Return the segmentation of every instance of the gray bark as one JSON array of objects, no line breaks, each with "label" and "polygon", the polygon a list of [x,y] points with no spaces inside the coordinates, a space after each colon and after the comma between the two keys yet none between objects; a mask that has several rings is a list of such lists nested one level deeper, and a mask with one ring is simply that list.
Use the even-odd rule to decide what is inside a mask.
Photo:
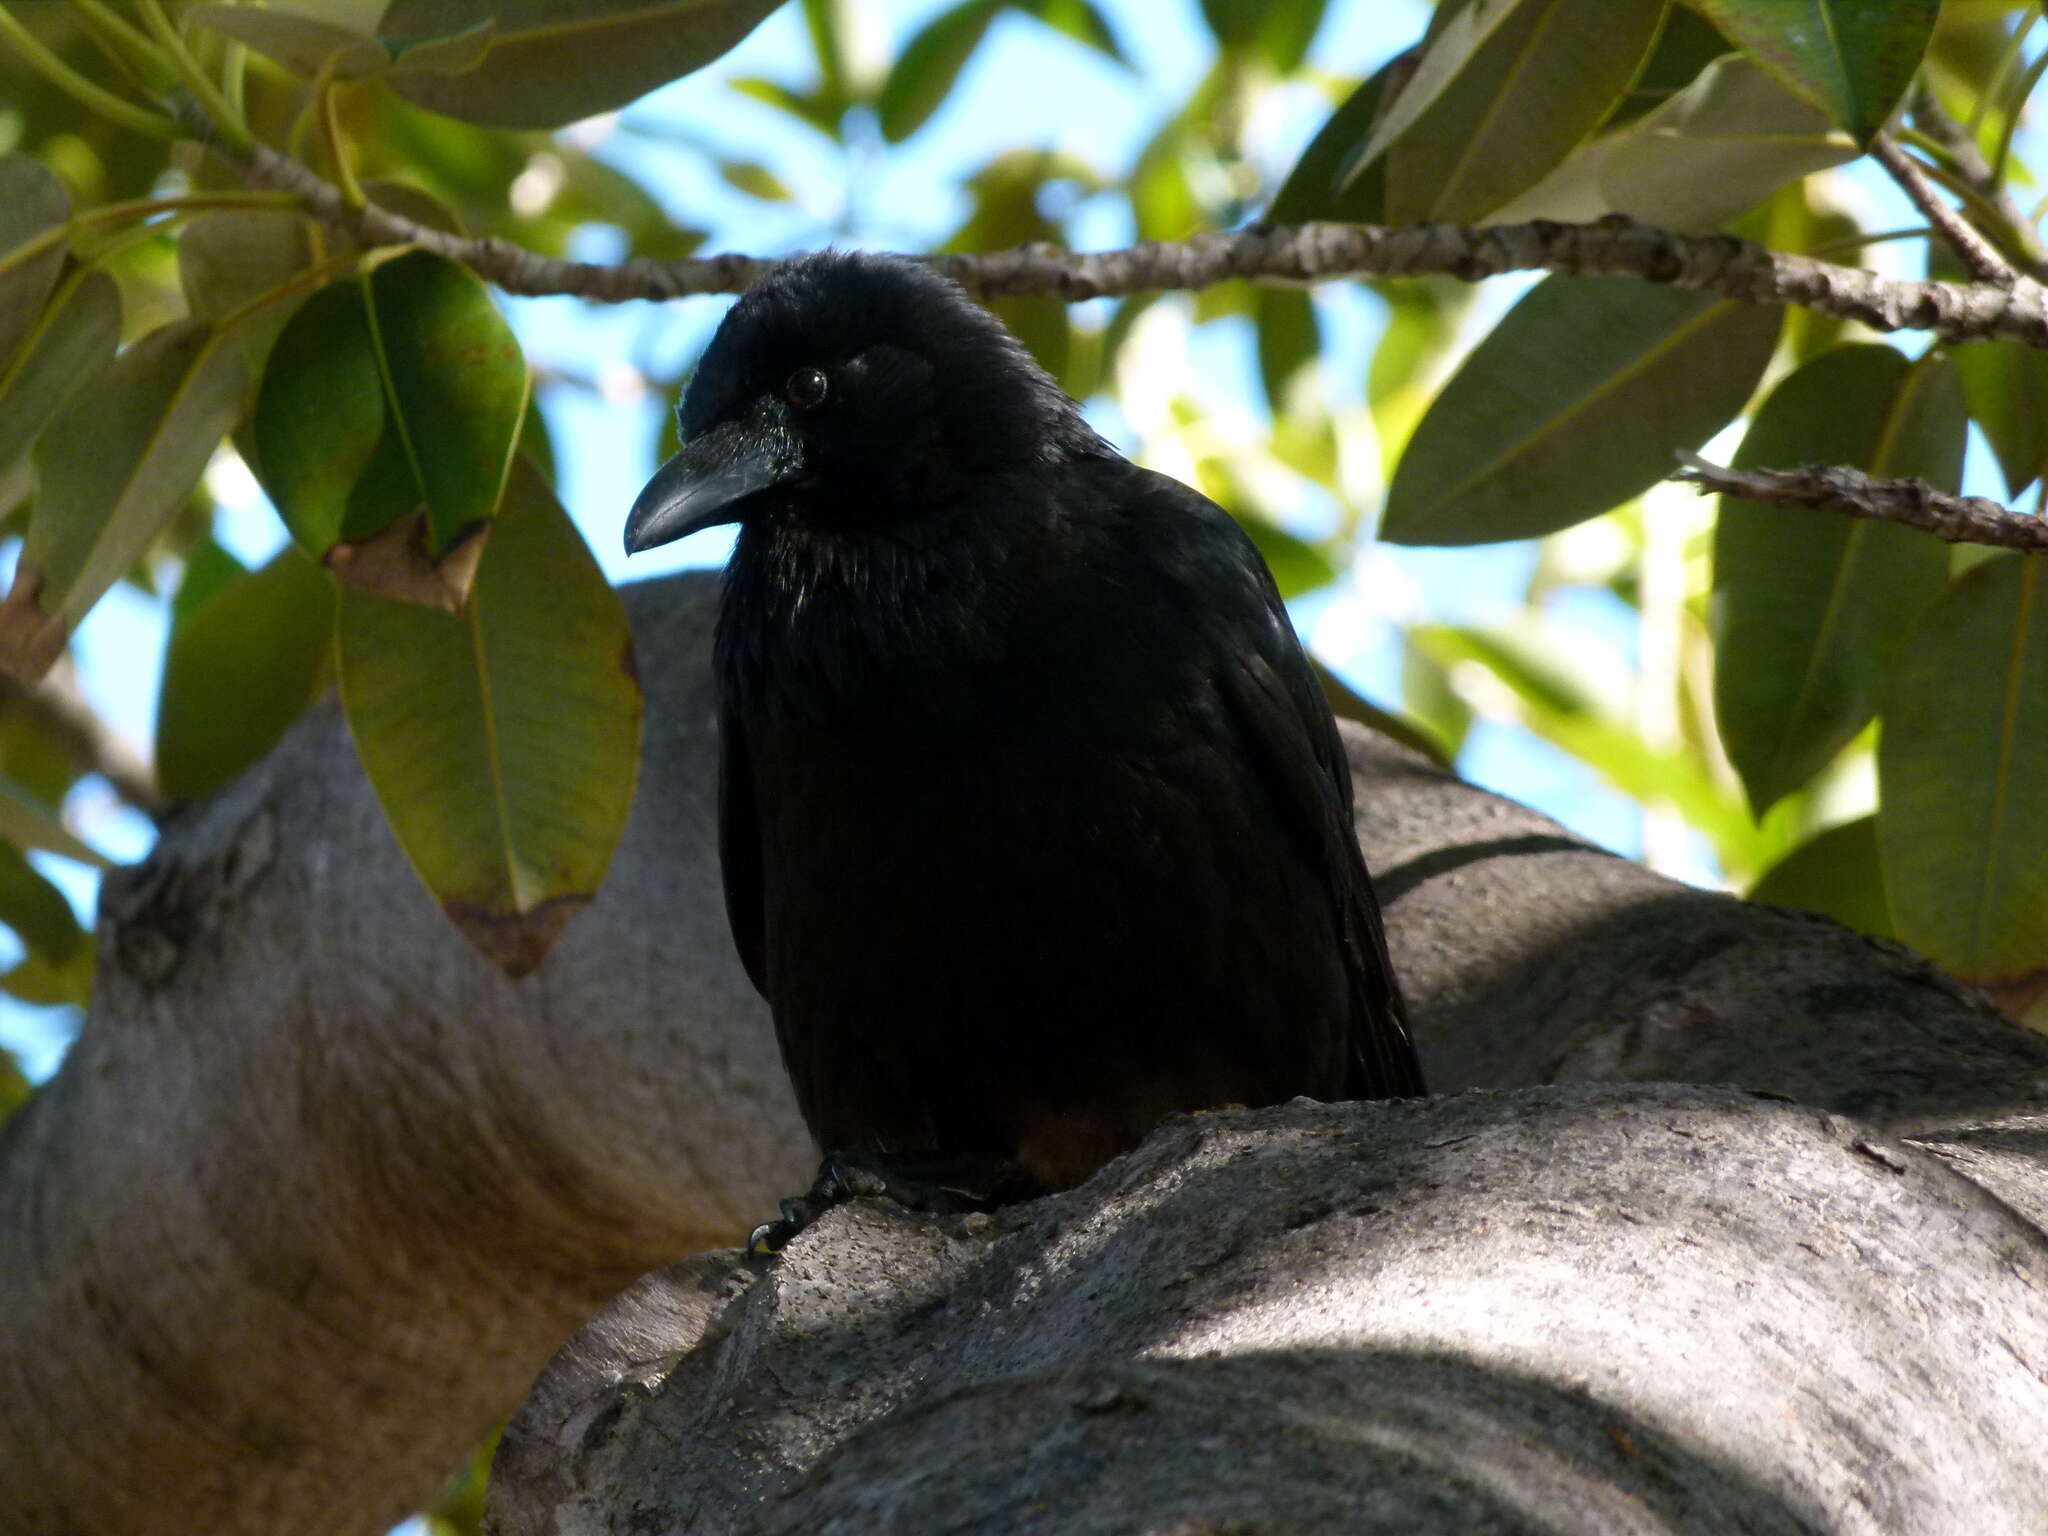
[{"label": "gray bark", "polygon": [[[640,798],[607,886],[535,976],[508,982],[456,939],[396,852],[334,712],[314,711],[259,769],[172,825],[149,863],[108,886],[94,1014],[63,1070],[0,1139],[0,1531],[376,1531],[424,1497],[492,1421],[515,1406],[552,1349],[633,1275],[736,1237],[807,1177],[809,1157],[761,1009],[730,954],[719,897],[711,812],[715,772],[706,653],[713,582],[697,576],[628,589],[650,712]],[[1392,938],[1436,1088],[1662,1078],[1745,1083],[1925,1137],[2037,1218],[2040,1136],[2023,1116],[2048,1090],[2048,1043],[2013,1028],[1919,961],[1820,922],[1689,891],[1584,846],[1535,814],[1465,786],[1377,738],[1351,733],[1367,851],[1389,897]],[[611,1317],[640,1366],[687,1346],[712,1308],[693,1292],[652,1281],[678,1315]],[[844,1224],[848,1242],[879,1220],[914,1251],[967,1239],[864,1211]],[[1437,1110],[1361,1111],[1366,1127],[1477,1112],[1463,1100]],[[1093,1355],[1097,1368],[1149,1372],[1170,1365],[1127,1349]],[[1189,1356],[1158,1394],[1175,1403],[1211,1365]],[[1750,1121],[1686,1101],[1736,1144]],[[1933,1377],[1931,1421],[1964,1387]],[[1595,1110],[1531,1119],[1564,1135]],[[1341,1370],[1304,1394],[1355,1392]],[[1535,1377],[1560,1406],[1581,1388]]]}]

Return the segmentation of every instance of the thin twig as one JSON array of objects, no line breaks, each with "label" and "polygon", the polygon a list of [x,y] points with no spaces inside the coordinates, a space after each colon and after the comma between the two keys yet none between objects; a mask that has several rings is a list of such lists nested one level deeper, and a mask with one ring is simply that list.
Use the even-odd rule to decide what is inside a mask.
[{"label": "thin twig", "polygon": [[1685,467],[1672,476],[1676,481],[1767,505],[1829,510],[1919,529],[1942,540],[2030,552],[2048,552],[2048,519],[2010,509],[1990,499],[1941,492],[1918,478],[1879,478],[1842,465],[1812,464],[1789,470],[1720,467],[1682,450],[1676,455]]},{"label": "thin twig", "polygon": [[1972,132],[1947,114],[1933,90],[1923,85],[1915,90],[1911,118],[1917,128],[1947,153],[1959,173],[1989,204],[2002,227],[1997,232],[2008,239],[2029,272],[2037,280],[2048,279],[2048,246],[2044,246],[2034,225],[2019,208],[1985,156]]},{"label": "thin twig", "polygon": [[1904,152],[1887,134],[1880,132],[1873,139],[1871,152],[1918,209],[1941,234],[1971,275],[1980,281],[2007,287],[2017,280],[2017,272],[1980,232],[1937,194],[1918,162]]}]

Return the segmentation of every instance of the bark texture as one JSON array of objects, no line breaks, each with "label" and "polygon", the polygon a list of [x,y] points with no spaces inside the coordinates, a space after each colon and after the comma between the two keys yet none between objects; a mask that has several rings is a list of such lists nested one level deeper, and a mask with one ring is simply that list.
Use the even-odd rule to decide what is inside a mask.
[{"label": "bark texture", "polygon": [[[612,1311],[604,1337],[558,1363],[508,1439],[495,1495],[501,1536],[662,1531],[789,1533],[1479,1532],[2028,1533],[2047,1529],[2048,1239],[1938,1159],[1839,1115],[1717,1088],[1572,1086],[1399,1104],[1313,1105],[1179,1118],[1078,1192],[981,1218],[930,1220],[869,1204],[833,1215],[768,1268],[709,1257],[647,1282]],[[665,1308],[659,1355],[626,1345],[621,1328]]]},{"label": "bark texture", "polygon": [[[715,581],[696,575],[628,589],[650,722],[638,804],[607,885],[535,976],[508,982],[456,939],[393,845],[335,712],[315,710],[256,771],[172,824],[151,860],[107,886],[95,1012],[65,1068],[0,1138],[0,1532],[377,1532],[426,1496],[491,1422],[516,1406],[552,1350],[634,1275],[737,1237],[808,1177],[810,1155],[779,1069],[767,1018],[728,950],[714,849],[715,749],[707,651]],[[1391,940],[1437,1091],[1581,1080],[1734,1081],[1863,1119],[1858,1135],[1910,1131],[2038,1218],[2048,1043],[2005,1024],[1972,995],[1910,956],[1818,921],[1685,889],[1583,845],[1534,813],[1464,785],[1378,738],[1351,732],[1366,849],[1388,901]],[[609,1316],[613,1356],[649,1379],[692,1343],[720,1297],[653,1281],[674,1314]],[[1129,1347],[1090,1355],[1100,1370],[1228,1371],[1229,1362],[1142,1357]],[[1942,1374],[1921,1389],[1930,1416],[1970,1389]],[[995,1239],[911,1225],[911,1249]],[[1362,1111],[1357,1136],[1413,1122],[1407,1109]],[[1303,1364],[1301,1392],[1354,1392]],[[877,1213],[858,1213],[845,1232],[874,1249]],[[1492,1219],[1476,1204],[1434,1217],[1452,1228]],[[1568,1129],[1596,1112],[1558,1110],[1533,1124]],[[1132,1166],[1165,1168],[1161,1142]],[[799,1410],[853,1418],[822,1398]]]}]

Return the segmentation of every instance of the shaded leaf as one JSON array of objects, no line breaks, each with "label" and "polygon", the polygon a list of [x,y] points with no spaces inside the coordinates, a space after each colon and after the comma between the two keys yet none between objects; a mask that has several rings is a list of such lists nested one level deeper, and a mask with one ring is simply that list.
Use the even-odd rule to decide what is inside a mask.
[{"label": "shaded leaf", "polygon": [[459,603],[479,548],[467,548],[498,503],[524,415],[529,378],[515,338],[477,277],[445,258],[417,250],[381,264],[359,279],[330,284],[303,303],[274,345],[258,396],[253,429],[265,485],[298,544],[349,580],[397,595],[426,591]]},{"label": "shaded leaf", "polygon": [[1689,87],[1628,127],[1579,147],[1551,174],[1493,214],[1500,222],[1539,218],[1590,221],[1616,211],[1683,232],[1715,229],[1801,176],[1856,158],[1855,145],[1822,116],[1746,59],[1732,55],[1709,66]]},{"label": "shaded leaf", "polygon": [[1950,354],[1958,370],[1971,416],[1978,422],[2001,467],[2009,495],[2016,495],[2048,468],[2048,353],[2027,346],[1998,342],[1979,342],[1952,347]]},{"label": "shaded leaf", "polygon": [[1269,405],[1277,418],[1288,411],[1291,384],[1300,371],[1320,359],[1321,337],[1314,305],[1308,293],[1297,289],[1261,287],[1254,290],[1253,311],[1261,380]]},{"label": "shaded leaf", "polygon": [[70,632],[103,592],[131,568],[181,508],[215,448],[239,414],[247,375],[239,352],[205,321],[188,319],[160,328],[125,350],[94,383],[81,390],[43,434],[36,448],[39,491],[12,588],[0,606],[0,669],[30,682],[41,675],[60,653]]},{"label": "shaded leaf", "polygon": [[951,91],[959,75],[1004,5],[1004,0],[965,0],[939,13],[910,39],[895,61],[877,97],[876,110],[883,136],[891,143],[901,142],[921,127]]},{"label": "shaded leaf", "polygon": [[1524,0],[1505,24],[1497,28],[1411,130],[1389,144],[1386,156],[1386,202],[1389,221],[1479,222],[1539,181],[1613,110],[1651,50],[1661,18],[1661,6],[1643,1],[1616,6],[1612,0]]},{"label": "shaded leaf", "polygon": [[54,962],[33,952],[17,965],[0,976],[0,991],[30,1005],[43,1007],[64,1006],[83,1007],[89,1003],[94,972],[95,950],[91,944],[82,944],[62,962]]},{"label": "shaded leaf", "polygon": [[48,169],[25,155],[0,156],[0,368],[10,362],[34,326],[60,274],[67,252],[67,240],[49,234],[67,224],[71,203],[61,183]]},{"label": "shaded leaf", "polygon": [[466,121],[500,127],[548,128],[621,107],[657,86],[688,74],[733,48],[774,8],[778,0],[394,0],[379,23],[379,37],[393,48],[457,36],[490,21],[496,25],[477,66],[460,75],[405,74],[393,76],[392,86],[416,104]]},{"label": "shaded leaf", "polygon": [[377,39],[301,12],[221,4],[204,4],[191,7],[185,14],[192,21],[246,44],[251,49],[285,68],[307,78],[323,75],[339,80],[372,78],[389,70],[392,55]]},{"label": "shaded leaf", "polygon": [[1340,180],[1347,185],[1387,152],[1391,145],[1400,140],[1473,64],[1476,57],[1496,32],[1520,11],[1525,0],[1472,0],[1452,10],[1438,9],[1413,71],[1373,126],[1370,136],[1339,171]]},{"label": "shaded leaf", "polygon": [[1878,758],[1881,797],[1877,828],[1887,894],[1900,939],[1967,979],[2010,986],[2048,967],[2048,798],[2038,793],[2042,762],[2048,762],[2048,571],[2039,557],[1997,555],[1963,576],[1925,610],[1900,653],[1887,697]]},{"label": "shaded leaf", "polygon": [[14,843],[0,839],[0,920],[13,929],[30,952],[59,967],[72,958],[87,940],[67,897],[48,879],[37,871]]},{"label": "shaded leaf", "polygon": [[1263,518],[1248,515],[1239,518],[1240,523],[1270,570],[1283,598],[1290,599],[1329,583],[1337,578],[1340,570],[1329,555],[1315,545]]},{"label": "shaded leaf", "polygon": [[290,545],[261,569],[246,573],[231,561],[192,561],[178,595],[159,696],[155,750],[158,778],[165,795],[179,802],[199,799],[227,783],[267,754],[288,727],[325,689],[334,629],[335,583],[305,553]]},{"label": "shaded leaf", "polygon": [[1857,931],[1876,938],[1895,938],[1880,867],[1876,818],[1868,816],[1822,831],[1799,846],[1762,876],[1746,897],[1751,901],[1821,913]]},{"label": "shaded leaf", "polygon": [[1431,732],[1414,722],[1382,708],[1360,694],[1320,660],[1310,656],[1310,664],[1325,699],[1335,716],[1362,724],[1418,752],[1448,770],[1453,766],[1451,757]]},{"label": "shaded leaf", "polygon": [[1385,161],[1376,158],[1361,174],[1346,177],[1343,170],[1377,118],[1393,65],[1387,65],[1365,80],[1341,103],[1305,149],[1267,209],[1266,220],[1278,224],[1297,224],[1312,220],[1376,223],[1384,222]]},{"label": "shaded leaf", "polygon": [[641,703],[623,610],[571,523],[529,465],[515,468],[466,613],[454,616],[344,587],[339,624],[342,697],[361,757],[400,844],[425,883],[474,944],[515,976],[537,967],[565,923],[595,891],[624,824],[637,771]]},{"label": "shaded leaf", "polygon": [[[218,322],[278,288],[314,263],[306,218],[290,212],[234,210],[205,213],[188,223],[178,238],[179,281],[192,315]],[[290,300],[270,304],[238,318],[232,339],[242,349],[253,382],[259,379],[270,349],[297,306]]]},{"label": "shaded leaf", "polygon": [[32,1096],[33,1090],[13,1054],[0,1046],[0,1124],[2,1124]]},{"label": "shaded leaf", "polygon": [[1277,74],[1287,74],[1299,67],[1323,20],[1327,0],[1201,0],[1201,9],[1211,31],[1226,52],[1256,56]]},{"label": "shaded leaf", "polygon": [[1699,9],[1754,60],[1866,146],[1887,120],[1919,65],[1939,11],[1939,0],[1694,0]]},{"label": "shaded leaf", "polygon": [[1671,474],[1674,450],[1696,448],[1739,411],[1770,359],[1780,322],[1778,308],[1726,302],[1657,285],[1550,277],[1529,291],[1467,358],[1419,423],[1394,475],[1380,536],[1395,542],[1422,544],[1478,543],[1546,534],[1607,510]]},{"label": "shaded leaf", "polygon": [[97,869],[112,867],[112,861],[70,831],[58,808],[39,799],[20,785],[0,779],[0,837],[19,847],[49,852]]},{"label": "shaded leaf", "polygon": [[[1724,741],[1757,816],[1812,777],[1861,731],[1878,708],[1888,674],[1912,617],[1943,588],[1948,572],[1948,547],[1920,531],[1827,512],[1798,513],[1723,496],[1715,536],[1716,711]],[[1918,475],[1953,491],[1961,473],[1966,424],[1960,387],[1951,364],[1935,356],[1915,364],[1891,347],[1869,344],[1837,348],[1799,369],[1771,391],[1733,460],[1738,467],[1789,467],[1817,461],[1852,465],[1882,476]]]},{"label": "shaded leaf", "polygon": [[718,167],[721,178],[738,191],[762,201],[788,201],[793,195],[788,187],[770,170],[759,162],[727,159],[720,161]]},{"label": "shaded leaf", "polygon": [[104,372],[113,357],[121,329],[121,303],[117,285],[103,270],[82,271],[63,287],[24,340],[11,365],[0,369],[0,464],[10,463],[23,454],[84,382]]}]

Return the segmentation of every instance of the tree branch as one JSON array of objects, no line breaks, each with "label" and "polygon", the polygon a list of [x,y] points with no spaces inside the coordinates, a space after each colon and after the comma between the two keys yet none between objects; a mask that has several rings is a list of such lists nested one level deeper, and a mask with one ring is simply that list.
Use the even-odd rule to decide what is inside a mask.
[{"label": "tree branch", "polygon": [[1683,450],[1677,454],[1686,467],[1672,477],[1677,481],[1767,505],[1834,510],[1854,516],[1913,527],[1952,543],[1967,543],[2028,552],[2048,552],[2048,522],[2037,516],[2014,511],[1986,498],[1946,493],[1917,478],[1879,478],[1843,465],[1811,464],[1792,470],[1723,468]]},{"label": "tree branch", "polygon": [[[1865,271],[1769,250],[1729,235],[1684,236],[1615,215],[1584,225],[1544,221],[1477,228],[1437,223],[1390,227],[1317,223],[1288,228],[1260,226],[1102,252],[1076,253],[1043,243],[990,252],[921,256],[980,297],[1054,295],[1072,301],[1153,291],[1201,289],[1231,280],[1288,284],[1375,277],[1447,275],[1473,282],[1511,272],[1541,270],[1572,276],[1627,277],[1705,292],[1746,303],[1790,303],[1880,329],[1925,329],[1953,340],[1999,338],[2048,349],[2048,289],[2024,277],[2012,284],[1893,281]],[[509,293],[565,295],[609,303],[743,292],[770,261],[737,253],[664,262],[637,259],[615,266],[546,258],[501,239],[461,237],[433,229],[375,205],[353,210],[337,188],[294,160],[259,145],[244,154],[214,145],[251,183],[292,191],[321,221],[367,244],[413,243],[461,262]]]},{"label": "tree branch", "polygon": [[1911,202],[1941,234],[1969,272],[1980,281],[2008,288],[2017,280],[2018,273],[1991,244],[1936,192],[1917,162],[1881,131],[1873,140],[1871,153],[1904,191]]},{"label": "tree branch", "polygon": [[1947,113],[1932,90],[1923,84],[1916,89],[1912,109],[1912,123],[1951,158],[1957,172],[1989,205],[2003,225],[1997,233],[2016,248],[2029,274],[2037,280],[2048,280],[2048,247],[2044,247],[2034,225],[2019,208],[1969,131]]}]

